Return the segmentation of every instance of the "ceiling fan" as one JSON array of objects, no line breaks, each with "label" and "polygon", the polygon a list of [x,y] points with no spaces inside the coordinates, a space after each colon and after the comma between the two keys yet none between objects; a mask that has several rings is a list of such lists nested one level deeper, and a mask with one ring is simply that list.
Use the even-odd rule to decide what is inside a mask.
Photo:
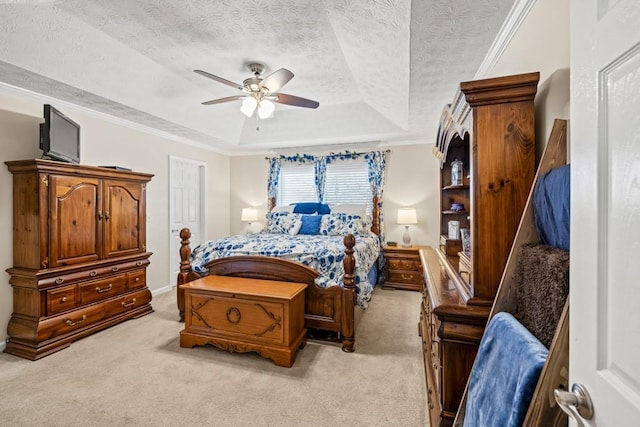
[{"label": "ceiling fan", "polygon": [[291,80],[295,75],[284,67],[263,78],[260,76],[264,70],[264,65],[259,63],[250,63],[249,66],[255,76],[245,79],[241,85],[220,77],[201,70],[194,70],[194,72],[240,90],[244,92],[244,95],[231,96],[208,101],[201,103],[204,105],[210,105],[239,100],[243,100],[241,108],[242,113],[250,118],[257,109],[259,118],[264,119],[270,117],[275,109],[274,102],[300,107],[311,108],[317,108],[320,103],[309,99],[277,92],[282,87]]}]

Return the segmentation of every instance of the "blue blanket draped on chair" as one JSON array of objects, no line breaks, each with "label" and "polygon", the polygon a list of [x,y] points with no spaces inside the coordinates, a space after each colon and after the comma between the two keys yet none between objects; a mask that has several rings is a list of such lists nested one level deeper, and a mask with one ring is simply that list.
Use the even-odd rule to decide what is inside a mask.
[{"label": "blue blanket draped on chair", "polygon": [[509,313],[503,312],[495,315],[491,320],[482,338],[470,379],[464,422],[465,427],[518,427],[522,425],[540,374],[547,357],[548,351],[540,341],[536,338]]}]

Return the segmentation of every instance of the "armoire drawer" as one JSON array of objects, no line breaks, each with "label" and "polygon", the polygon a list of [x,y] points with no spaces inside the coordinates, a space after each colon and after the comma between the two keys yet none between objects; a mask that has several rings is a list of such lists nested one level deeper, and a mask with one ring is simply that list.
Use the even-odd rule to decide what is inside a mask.
[{"label": "armoire drawer", "polygon": [[127,273],[127,279],[128,289],[132,289],[146,286],[146,270],[142,270],[138,270]]},{"label": "armoire drawer", "polygon": [[38,341],[42,342],[62,335],[74,333],[95,323],[99,322],[105,318],[105,309],[100,305],[92,305],[83,308],[48,318],[41,323],[38,333]]},{"label": "armoire drawer", "polygon": [[104,310],[107,317],[112,317],[133,310],[150,302],[152,298],[151,293],[147,288],[136,291],[127,293],[121,296],[108,301],[104,303]]},{"label": "armoire drawer", "polygon": [[127,287],[127,281],[126,274],[120,274],[109,277],[84,283],[79,286],[80,292],[80,304],[85,305],[97,301],[106,299],[119,294],[125,292]]},{"label": "armoire drawer", "polygon": [[76,297],[77,285],[70,285],[46,291],[47,308],[48,312],[47,315],[52,315],[72,309],[76,306]]}]

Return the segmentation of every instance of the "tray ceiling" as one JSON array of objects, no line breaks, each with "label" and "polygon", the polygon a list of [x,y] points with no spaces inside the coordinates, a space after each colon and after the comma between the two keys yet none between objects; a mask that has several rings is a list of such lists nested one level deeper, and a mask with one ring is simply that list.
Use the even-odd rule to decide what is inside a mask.
[{"label": "tray ceiling", "polygon": [[[179,0],[0,0],[0,81],[12,85],[153,128],[230,153],[280,148],[378,141],[397,142],[434,139],[441,110],[452,98],[459,82],[472,79],[513,4],[513,0],[255,0],[232,1]],[[319,101],[320,107],[314,110],[277,104],[273,118],[264,120],[248,119],[239,111],[240,101],[204,107],[201,102],[242,93],[192,72],[198,68],[238,83],[251,76],[247,63],[262,62],[266,67],[264,76],[282,67],[291,70],[296,76],[280,91]]]}]

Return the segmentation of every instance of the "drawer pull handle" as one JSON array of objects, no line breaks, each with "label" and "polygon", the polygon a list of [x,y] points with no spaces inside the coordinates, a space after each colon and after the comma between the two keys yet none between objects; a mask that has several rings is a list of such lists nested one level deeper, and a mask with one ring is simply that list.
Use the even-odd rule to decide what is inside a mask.
[{"label": "drawer pull handle", "polygon": [[64,282],[64,278],[58,277],[60,278],[56,278],[55,280],[55,283],[58,284],[58,285],[63,283]]},{"label": "drawer pull handle", "polygon": [[123,301],[122,300],[122,304],[121,302],[122,307],[127,308],[131,307],[135,304],[136,300],[136,298],[133,298],[131,303],[127,303]]},{"label": "drawer pull handle", "polygon": [[96,276],[97,274],[98,273],[94,270],[93,270],[89,272],[89,276],[92,277]]},{"label": "drawer pull handle", "polygon": [[116,272],[120,269],[119,268],[118,266],[114,266],[113,268],[112,266],[112,271],[115,272]]},{"label": "drawer pull handle", "polygon": [[136,283],[140,281],[140,278],[138,277],[136,277],[135,280]]},{"label": "drawer pull handle", "polygon": [[66,302],[67,300],[67,296],[65,296],[61,298],[61,302]]},{"label": "drawer pull handle", "polygon": [[97,293],[102,293],[109,292],[112,288],[112,284],[109,284],[107,288],[103,289],[99,288],[101,287],[96,287],[95,289]]},{"label": "drawer pull handle", "polygon": [[413,275],[407,275],[403,274],[401,275],[404,280],[411,280],[413,279]]},{"label": "drawer pull handle", "polygon": [[144,263],[143,262],[139,260],[139,261],[136,262],[136,266],[140,266]]},{"label": "drawer pull handle", "polygon": [[86,320],[86,315],[83,315],[81,319],[75,322],[70,319],[65,320],[65,324],[68,326],[74,326],[79,324]]}]

